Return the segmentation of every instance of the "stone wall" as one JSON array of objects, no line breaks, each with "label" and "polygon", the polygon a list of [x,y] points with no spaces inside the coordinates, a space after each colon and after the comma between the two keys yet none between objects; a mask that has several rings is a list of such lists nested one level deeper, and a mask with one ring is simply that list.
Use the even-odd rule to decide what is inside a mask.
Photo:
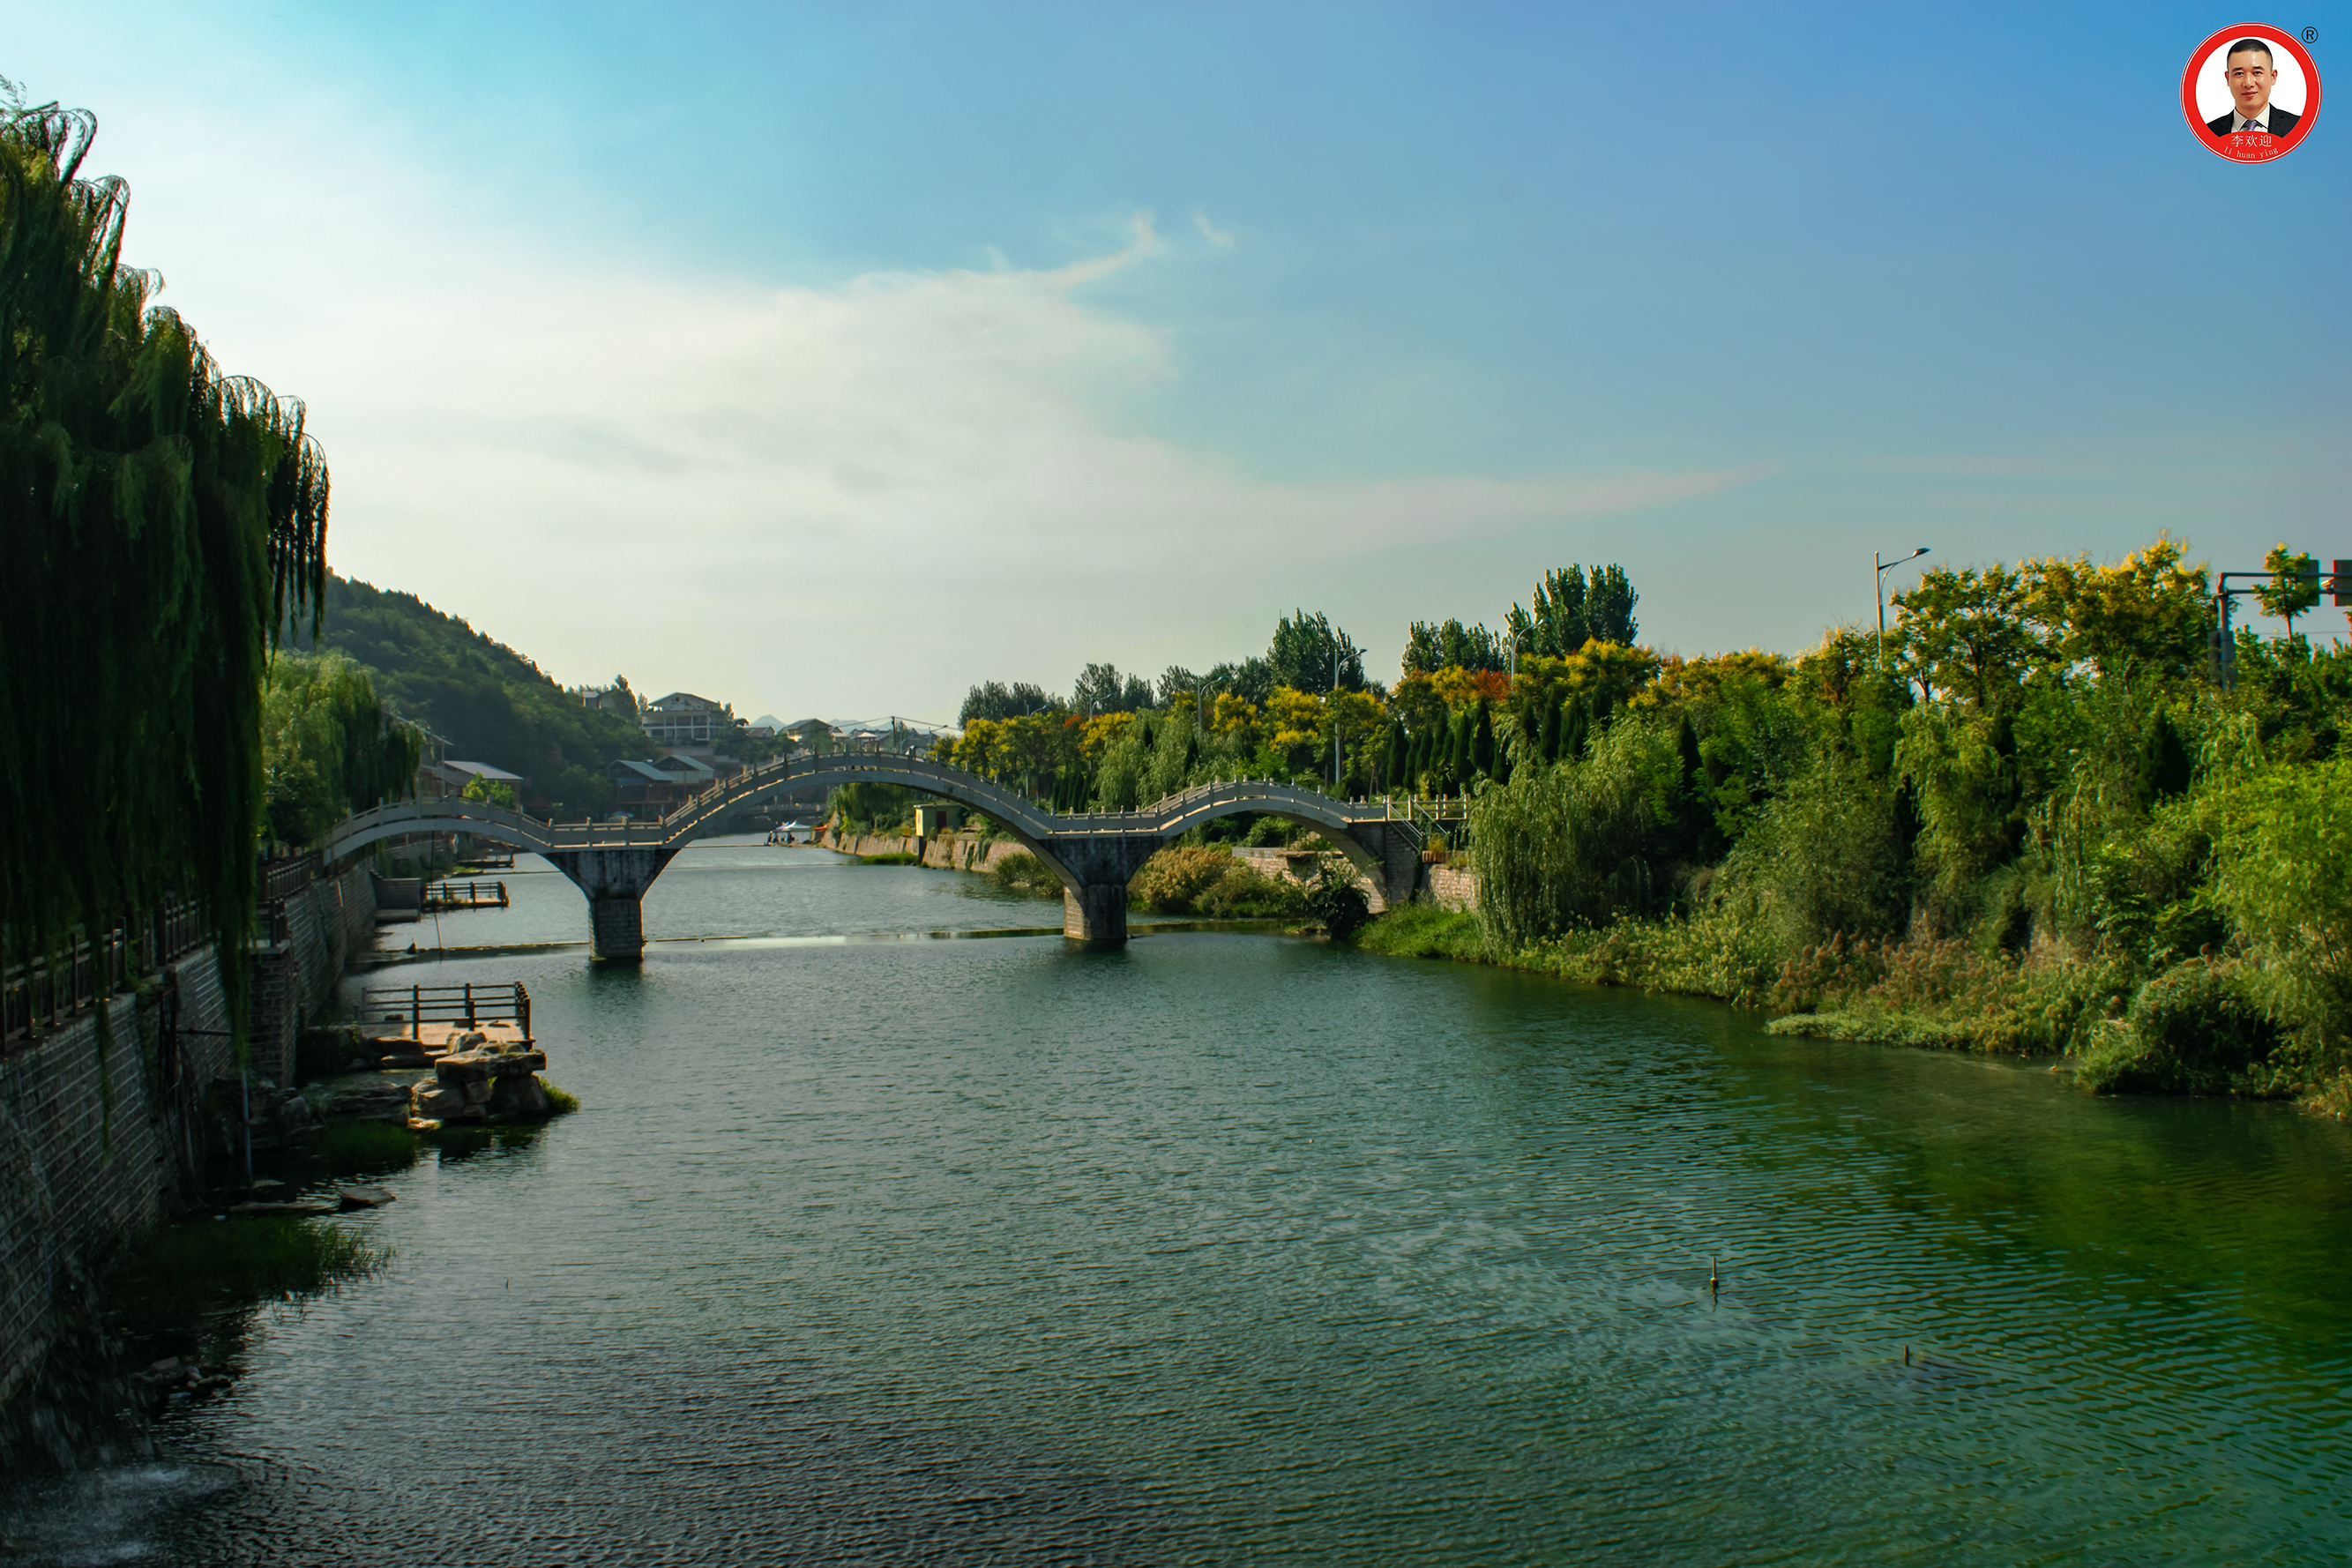
[{"label": "stone wall", "polygon": [[1475,910],[1477,907],[1478,888],[1475,874],[1467,868],[1433,864],[1426,868],[1427,889],[1431,901],[1447,910],[1465,911]]},{"label": "stone wall", "polygon": [[817,846],[850,855],[916,854],[920,845],[923,866],[986,873],[1010,855],[1029,853],[1018,840],[1003,835],[983,843],[975,834],[951,833],[926,840],[910,837],[862,835],[836,835],[828,830],[816,835]]},{"label": "stone wall", "polygon": [[[0,1404],[5,1404],[47,1348],[56,1311],[72,1309],[122,1242],[164,1215],[199,1176],[204,1135],[199,1103],[204,1085],[238,1074],[214,951],[206,946],[187,953],[106,1006],[111,1039],[102,1046],[96,1009],[50,1036],[17,1045],[0,1057]],[[352,955],[373,942],[373,910],[365,871],[319,882],[287,903],[289,941],[257,949],[252,956],[254,1074],[284,1083],[296,1024],[326,1009]],[[175,1026],[168,1051],[162,1033],[164,992],[175,993]]]}]

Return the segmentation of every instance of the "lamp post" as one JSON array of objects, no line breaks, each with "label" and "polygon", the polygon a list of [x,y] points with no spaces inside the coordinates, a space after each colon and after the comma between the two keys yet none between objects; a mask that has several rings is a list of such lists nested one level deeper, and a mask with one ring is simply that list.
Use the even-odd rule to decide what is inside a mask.
[{"label": "lamp post", "polygon": [[1340,655],[1339,639],[1335,635],[1332,644],[1332,676],[1330,689],[1331,715],[1333,730],[1333,775],[1334,792],[1335,797],[1342,786],[1340,726],[1337,700],[1339,690]]},{"label": "lamp post", "polygon": [[1878,633],[1878,666],[1884,671],[1885,626],[1883,575],[1885,571],[1916,559],[1929,552],[1930,547],[1916,547],[1909,555],[1882,561],[1879,552],[1874,552],[1874,584],[1877,609]]}]

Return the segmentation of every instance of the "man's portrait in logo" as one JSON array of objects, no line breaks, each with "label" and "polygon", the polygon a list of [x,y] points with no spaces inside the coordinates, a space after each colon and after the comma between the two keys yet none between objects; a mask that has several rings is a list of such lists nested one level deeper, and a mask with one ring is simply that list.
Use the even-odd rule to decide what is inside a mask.
[{"label": "man's portrait in logo", "polygon": [[2308,133],[2318,110],[2320,93],[2318,71],[2301,42],[2279,28],[2252,25],[2216,32],[2192,53],[2183,79],[2183,111],[2210,150],[2236,163],[2267,162],[2293,150]]}]

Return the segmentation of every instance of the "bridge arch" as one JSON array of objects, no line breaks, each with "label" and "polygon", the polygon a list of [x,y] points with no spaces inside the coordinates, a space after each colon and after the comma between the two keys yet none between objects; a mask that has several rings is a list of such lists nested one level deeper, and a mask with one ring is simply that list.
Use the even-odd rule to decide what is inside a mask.
[{"label": "bridge arch", "polygon": [[782,791],[857,783],[881,783],[913,789],[983,814],[1003,827],[1035,857],[1072,892],[1082,891],[1084,881],[1046,840],[1066,821],[981,776],[939,763],[895,753],[845,752],[793,765],[768,777],[751,773],[735,787],[710,794],[665,822],[675,839],[697,835],[709,824],[740,812]]},{"label": "bridge arch", "polygon": [[323,851],[330,859],[351,855],[387,838],[425,834],[459,833],[494,839],[530,852],[546,852],[553,844],[544,826],[521,814],[484,803],[443,798],[398,802],[349,816],[331,832]]}]

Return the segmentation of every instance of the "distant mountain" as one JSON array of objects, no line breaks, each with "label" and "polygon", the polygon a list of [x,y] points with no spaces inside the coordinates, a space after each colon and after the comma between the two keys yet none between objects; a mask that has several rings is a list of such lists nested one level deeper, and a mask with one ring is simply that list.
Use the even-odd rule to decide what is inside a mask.
[{"label": "distant mountain", "polygon": [[[380,590],[363,582],[330,576],[320,644],[371,669],[378,693],[402,715],[446,739],[449,758],[484,762],[524,776],[523,805],[534,814],[572,819],[609,811],[613,788],[604,774],[610,761],[647,756],[647,741],[638,723],[618,713],[588,710],[524,656],[407,593]],[[289,638],[294,647],[311,647],[307,617]]]}]

